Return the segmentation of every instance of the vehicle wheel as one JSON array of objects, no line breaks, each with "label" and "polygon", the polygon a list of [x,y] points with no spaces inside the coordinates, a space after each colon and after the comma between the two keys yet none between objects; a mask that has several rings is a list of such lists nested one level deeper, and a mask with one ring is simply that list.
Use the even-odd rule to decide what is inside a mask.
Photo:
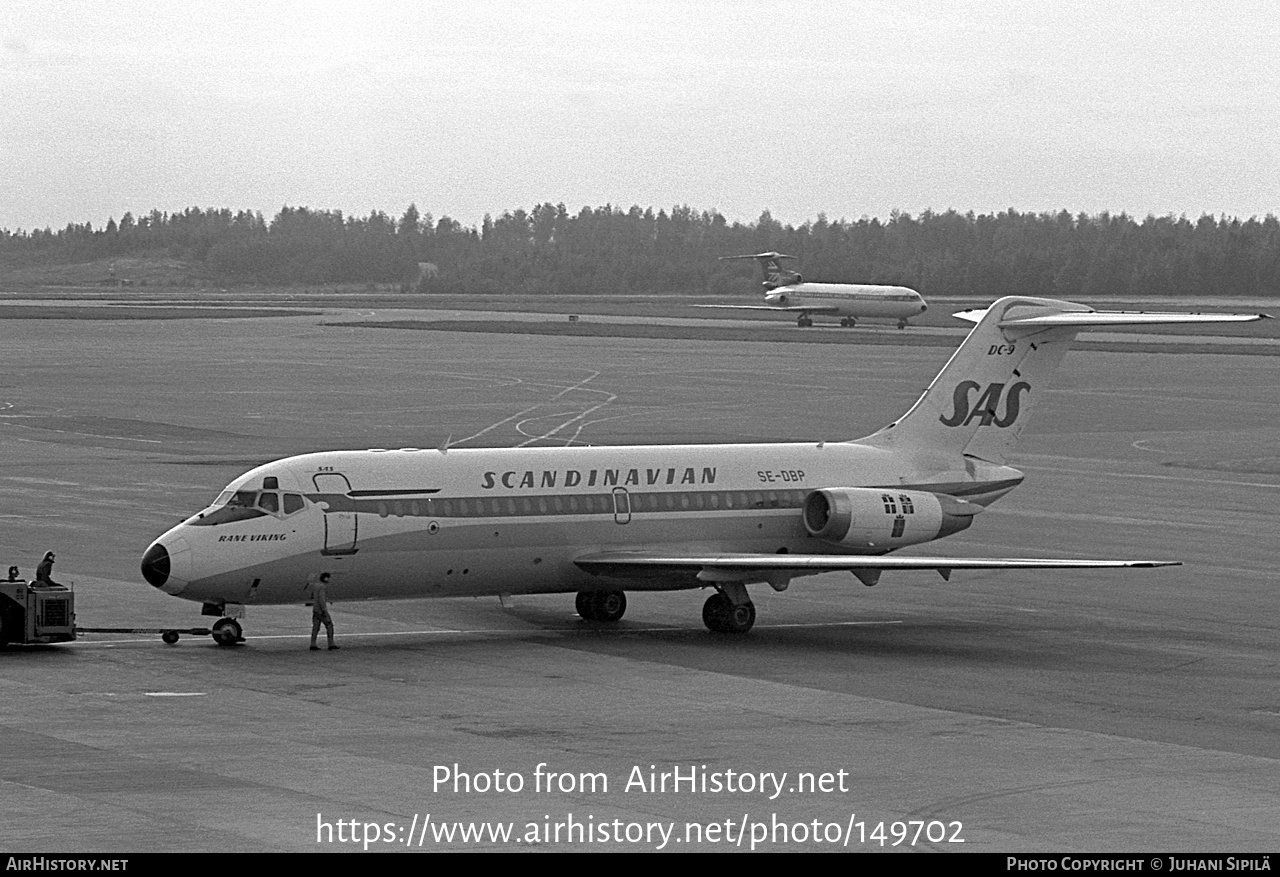
[{"label": "vehicle wheel", "polygon": [[702,614],[704,623],[708,629],[714,632],[726,632],[725,620],[731,607],[729,599],[717,591],[709,597],[704,604]]},{"label": "vehicle wheel", "polygon": [[723,620],[722,632],[737,634],[745,634],[753,627],[756,615],[754,605],[751,601],[741,605],[730,607]]},{"label": "vehicle wheel", "polygon": [[233,646],[243,641],[242,629],[239,623],[233,619],[224,618],[213,625],[212,632],[213,638],[218,645],[226,647]]},{"label": "vehicle wheel", "polygon": [[583,591],[577,593],[575,600],[575,608],[579,615],[585,620],[595,620],[593,605],[594,592]]},{"label": "vehicle wheel", "polygon": [[626,609],[626,599],[624,591],[601,591],[593,593],[592,606],[594,620],[607,623],[618,622],[623,616]]},{"label": "vehicle wheel", "polygon": [[179,632],[172,630],[163,632],[162,637],[162,641],[169,645],[175,645],[179,640]]}]

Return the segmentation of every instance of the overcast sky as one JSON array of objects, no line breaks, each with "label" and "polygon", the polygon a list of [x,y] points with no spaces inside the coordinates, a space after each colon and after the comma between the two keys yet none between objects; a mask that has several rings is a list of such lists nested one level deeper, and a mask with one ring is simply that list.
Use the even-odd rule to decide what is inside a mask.
[{"label": "overcast sky", "polygon": [[484,216],[548,201],[569,206],[685,204],[751,222],[766,208],[784,222],[888,215],[891,210],[1054,210],[1254,216],[1280,212],[1280,8],[1271,3],[984,2],[695,2],[312,2],[5,2],[0,25],[0,228],[27,229],[192,206],[260,210],[270,218],[282,205],[400,214],[408,204],[473,225]]}]

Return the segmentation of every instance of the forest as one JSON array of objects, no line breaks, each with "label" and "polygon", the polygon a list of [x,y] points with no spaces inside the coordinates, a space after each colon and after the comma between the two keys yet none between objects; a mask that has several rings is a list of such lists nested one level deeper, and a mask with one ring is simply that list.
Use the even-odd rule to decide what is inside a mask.
[{"label": "forest", "polygon": [[807,281],[904,284],[926,295],[990,298],[1010,294],[1062,297],[1121,296],[1189,296],[1260,297],[1280,295],[1280,222],[1274,214],[1259,218],[1149,216],[1140,220],[1125,214],[1032,213],[1009,210],[993,214],[926,211],[915,216],[895,210],[889,217],[830,221],[824,214],[798,225],[783,225],[765,211],[752,223],[730,222],[717,211],[604,206],[569,212],[564,205],[547,203],[486,217],[478,228],[408,207],[398,219],[378,210],[360,218],[334,211],[285,206],[269,221],[260,212],[193,208],[173,213],[127,214],[100,227],[73,223],[60,230],[0,231],[0,267],[71,264],[129,256],[163,256],[184,261],[199,281],[223,284],[317,285],[362,283],[393,284],[421,293],[472,294],[751,294],[759,288],[754,262],[720,262],[717,257],[774,250],[793,255]]}]

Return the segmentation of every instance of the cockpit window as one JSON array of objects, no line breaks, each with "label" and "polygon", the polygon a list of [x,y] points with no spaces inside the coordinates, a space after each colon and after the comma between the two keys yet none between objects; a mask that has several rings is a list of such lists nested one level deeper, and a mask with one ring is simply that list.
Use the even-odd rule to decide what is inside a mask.
[{"label": "cockpit window", "polygon": [[215,501],[213,510],[196,517],[187,523],[193,526],[214,526],[263,516],[267,513],[257,507],[259,495],[257,491],[237,491],[225,490]]},{"label": "cockpit window", "polygon": [[230,497],[226,503],[228,507],[237,508],[252,508],[256,505],[257,493],[254,491],[237,491]]},{"label": "cockpit window", "polygon": [[306,504],[302,495],[291,493],[282,494],[272,490],[235,490],[227,489],[218,496],[210,510],[186,522],[193,526],[212,526],[246,520],[267,515],[279,515],[283,504],[283,514],[291,515],[304,509]]}]

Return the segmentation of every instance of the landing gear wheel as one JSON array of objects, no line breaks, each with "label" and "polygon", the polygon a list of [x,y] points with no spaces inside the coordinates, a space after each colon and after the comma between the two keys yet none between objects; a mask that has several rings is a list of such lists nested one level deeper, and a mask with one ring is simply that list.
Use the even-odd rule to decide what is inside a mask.
[{"label": "landing gear wheel", "polygon": [[730,601],[722,594],[716,591],[705,601],[702,612],[703,621],[707,628],[714,632],[725,632],[724,625],[724,620],[731,606]]},{"label": "landing gear wheel", "polygon": [[902,330],[906,328],[908,324],[905,320],[900,320],[897,325],[898,330]]},{"label": "landing gear wheel", "polygon": [[218,645],[225,647],[233,646],[243,641],[242,627],[235,619],[224,618],[214,624],[212,631],[212,637]]},{"label": "landing gear wheel", "polygon": [[756,616],[756,611],[752,601],[741,605],[732,607],[724,620],[723,632],[734,634],[744,634],[751,630],[754,624]]},{"label": "landing gear wheel", "polygon": [[174,630],[167,630],[162,635],[162,641],[169,645],[175,645],[179,640],[179,633]]},{"label": "landing gear wheel", "polygon": [[583,591],[585,592],[578,592],[575,599],[575,608],[579,615],[585,620],[594,620],[592,604],[595,592]]},{"label": "landing gear wheel", "polygon": [[621,591],[600,591],[592,594],[592,619],[599,622],[610,623],[619,621],[624,615],[626,608],[626,600],[625,593]]},{"label": "landing gear wheel", "polygon": [[856,326],[856,318],[842,318],[840,325],[843,327],[848,328],[852,328]]},{"label": "landing gear wheel", "polygon": [[813,325],[812,319],[806,315],[801,315],[798,319],[797,323],[799,327],[805,328]]},{"label": "landing gear wheel", "polygon": [[740,634],[748,632],[754,624],[756,613],[753,603],[749,601],[735,607],[726,596],[718,592],[709,597],[703,606],[703,620],[708,629],[714,632]]}]

